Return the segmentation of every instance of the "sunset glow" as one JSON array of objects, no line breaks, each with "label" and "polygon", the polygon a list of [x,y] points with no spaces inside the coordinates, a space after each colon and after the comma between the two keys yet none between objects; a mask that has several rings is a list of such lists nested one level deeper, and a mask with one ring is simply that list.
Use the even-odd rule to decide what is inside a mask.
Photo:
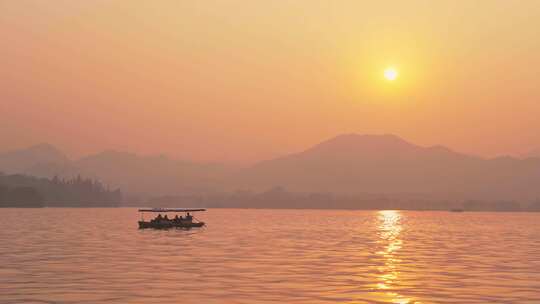
[{"label": "sunset glow", "polygon": [[[318,1],[270,2],[258,0],[245,3],[221,1],[212,4],[189,1],[164,0],[157,2],[62,1],[53,5],[45,1],[6,1],[0,8],[0,35],[5,42],[0,59],[2,75],[0,111],[9,112],[0,129],[0,144],[8,150],[48,141],[76,158],[106,149],[164,155],[189,160],[250,163],[297,151],[341,133],[395,134],[421,145],[442,144],[458,151],[482,156],[517,155],[540,147],[539,90],[536,67],[540,62],[540,45],[536,41],[540,20],[532,15],[539,11],[538,1],[525,1],[516,6],[513,1],[495,1],[481,10],[468,1],[395,2],[390,9],[385,3],[352,1],[331,7]],[[484,122],[466,132],[456,126],[474,124]],[[462,12],[459,22],[446,12]],[[507,18],[495,18],[502,12],[508,12]],[[471,28],[480,19],[482,25]]]},{"label": "sunset glow", "polygon": [[290,304],[339,303],[423,304],[428,303],[540,303],[540,44],[540,0],[425,1],[231,0],[194,1],[80,0],[0,0],[0,229],[0,303],[286,303]]}]

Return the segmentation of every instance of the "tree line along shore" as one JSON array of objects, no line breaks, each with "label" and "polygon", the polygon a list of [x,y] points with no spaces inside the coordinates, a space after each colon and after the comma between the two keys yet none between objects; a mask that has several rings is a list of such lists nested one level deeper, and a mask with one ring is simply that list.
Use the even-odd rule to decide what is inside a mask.
[{"label": "tree line along shore", "polygon": [[49,207],[104,207],[137,206],[170,207],[244,208],[295,209],[342,209],[375,210],[391,209],[402,210],[448,210],[471,211],[497,211],[506,212],[527,211],[540,212],[540,199],[528,202],[521,202],[505,200],[490,201],[480,200],[429,199],[418,195],[405,194],[399,195],[371,194],[363,194],[349,195],[326,193],[307,193],[291,192],[283,187],[274,187],[266,191],[256,192],[247,190],[243,191],[181,195],[135,197],[131,196],[124,197],[120,189],[111,189],[99,181],[79,176],[68,179],[55,177],[51,178],[41,178],[20,174],[7,175],[0,173],[0,207],[30,208]]},{"label": "tree line along shore", "polygon": [[57,177],[50,178],[40,178],[26,175],[18,174],[7,175],[0,173],[0,207],[115,207],[119,205],[122,200],[122,194],[120,189],[111,189],[98,181],[79,176],[69,179],[61,179]]}]

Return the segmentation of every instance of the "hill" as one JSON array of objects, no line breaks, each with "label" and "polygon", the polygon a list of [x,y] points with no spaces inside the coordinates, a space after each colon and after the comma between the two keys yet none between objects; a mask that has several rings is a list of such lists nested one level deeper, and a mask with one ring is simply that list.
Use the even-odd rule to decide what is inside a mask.
[{"label": "hill", "polygon": [[521,159],[509,157],[487,159],[459,153],[442,146],[423,147],[406,141],[394,135],[371,135],[343,134],[322,142],[304,151],[261,162],[246,168],[231,167],[219,164],[198,163],[171,159],[165,156],[143,156],[131,153],[115,151],[106,151],[75,160],[69,160],[57,149],[49,145],[41,145],[18,151],[0,154],[0,171],[11,173],[21,173],[50,178],[56,175],[70,179],[79,174],[102,182],[113,187],[119,187],[130,196],[146,197],[155,196],[195,196],[234,192],[240,189],[259,193],[278,187],[297,193],[316,193],[363,197],[371,195],[384,195],[387,199],[400,198],[439,200],[462,200],[517,201],[528,202],[537,200],[540,196],[540,158]]},{"label": "hill", "polygon": [[69,165],[70,161],[62,152],[52,145],[43,143],[23,149],[9,151],[0,153],[0,171],[6,173],[26,173],[33,170],[37,166],[52,166],[56,167]]},{"label": "hill", "polygon": [[193,193],[210,192],[223,189],[229,170],[226,166],[215,164],[205,164],[171,159],[165,156],[142,156],[132,153],[113,151],[107,151],[83,158],[73,163],[88,176],[93,176],[133,193],[173,194],[178,193],[188,194]]},{"label": "hill", "polygon": [[432,198],[459,199],[518,199],[528,200],[540,197],[540,159],[532,159],[522,160],[511,158],[484,159],[458,153],[441,146],[423,147],[412,144],[394,135],[368,135],[346,134],[330,139],[302,152],[259,163],[245,171],[241,179],[244,187],[252,189],[262,189],[275,186],[282,186],[293,191],[343,193],[353,194],[366,193],[382,193],[395,195],[420,194]]}]

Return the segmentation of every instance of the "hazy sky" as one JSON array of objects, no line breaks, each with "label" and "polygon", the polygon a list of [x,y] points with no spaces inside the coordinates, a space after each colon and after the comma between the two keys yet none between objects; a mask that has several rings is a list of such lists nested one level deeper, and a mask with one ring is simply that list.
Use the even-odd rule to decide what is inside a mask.
[{"label": "hazy sky", "polygon": [[[521,153],[540,146],[540,1],[317,1],[311,0],[279,1],[146,1],[0,0],[0,151],[41,142],[52,143],[74,157],[106,149],[127,150],[142,153],[163,153],[185,159],[249,162],[299,150],[340,133],[393,133],[420,145],[443,144],[459,151],[489,156]],[[384,80],[383,71],[387,66],[395,66],[400,76],[393,82]]]}]

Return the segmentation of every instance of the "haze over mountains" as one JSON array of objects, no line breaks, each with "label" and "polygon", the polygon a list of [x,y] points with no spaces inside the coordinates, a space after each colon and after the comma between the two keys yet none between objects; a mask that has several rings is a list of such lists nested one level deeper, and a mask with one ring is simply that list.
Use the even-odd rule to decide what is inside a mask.
[{"label": "haze over mountains", "polygon": [[60,151],[51,145],[43,144],[15,151],[0,153],[0,171],[7,173],[23,173],[36,176],[51,177],[55,175],[70,177],[80,174],[86,177],[97,178],[114,187],[120,187],[124,193],[142,195],[186,195],[231,192],[241,189],[246,190],[262,191],[279,186],[293,192],[311,192],[350,195],[375,193],[393,196],[408,195],[417,195],[432,199],[446,199],[509,200],[528,201],[540,198],[540,158],[521,159],[509,157],[487,159],[458,153],[441,146],[423,147],[412,144],[394,135],[367,135],[348,134],[335,137],[301,152],[261,162],[249,167],[241,168],[218,164],[206,164],[175,160],[162,156],[142,156],[125,152],[107,151],[71,161]]},{"label": "haze over mountains", "polygon": [[407,142],[398,137],[391,135],[378,136],[349,134],[338,136],[313,147],[303,152],[260,163],[250,169],[248,179],[258,185],[281,184],[289,189],[300,191],[311,191],[351,193],[421,194],[431,198],[462,199],[532,199],[540,196],[540,159],[532,158],[523,160],[507,157],[487,159],[457,153],[441,146],[421,147]]},{"label": "haze over mountains", "polygon": [[24,149],[4,152],[0,152],[0,171],[7,173],[29,173],[41,170],[39,167],[52,166],[57,170],[63,166],[68,166],[71,162],[60,150],[49,144],[43,143]]},{"label": "haze over mountains", "polygon": [[539,148],[531,150],[527,153],[521,155],[521,158],[540,158],[540,148]]},{"label": "haze over mountains", "polygon": [[55,176],[70,178],[79,175],[86,177],[98,179],[114,187],[119,187],[129,193],[154,195],[202,192],[219,189],[222,172],[226,171],[226,166],[215,164],[202,164],[191,162],[173,160],[163,156],[142,156],[126,152],[110,151],[105,151],[75,160],[70,160],[58,149],[48,144],[39,144],[30,148],[0,153],[0,171],[9,174],[21,173],[41,177],[51,178]]}]

